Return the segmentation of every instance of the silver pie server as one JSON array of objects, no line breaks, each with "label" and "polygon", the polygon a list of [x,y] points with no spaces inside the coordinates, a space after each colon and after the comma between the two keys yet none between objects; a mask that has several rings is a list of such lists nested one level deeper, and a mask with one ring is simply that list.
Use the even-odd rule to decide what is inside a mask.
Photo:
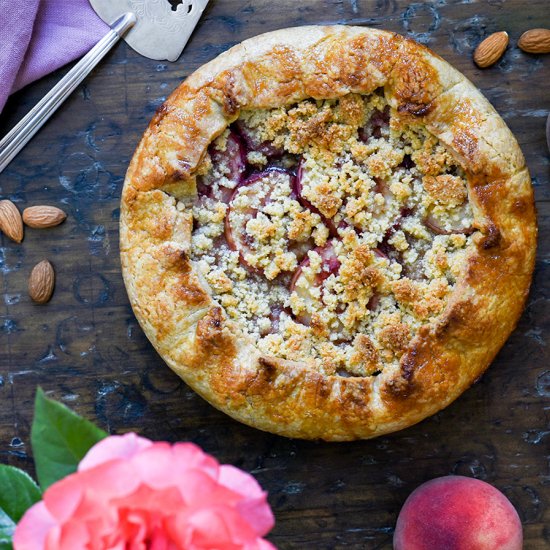
[{"label": "silver pie server", "polygon": [[207,5],[209,0],[182,0],[170,2],[169,0],[89,0],[96,13],[111,27],[109,31],[0,142],[0,174],[56,110],[122,37],[139,54],[152,59],[159,60],[177,61]]}]

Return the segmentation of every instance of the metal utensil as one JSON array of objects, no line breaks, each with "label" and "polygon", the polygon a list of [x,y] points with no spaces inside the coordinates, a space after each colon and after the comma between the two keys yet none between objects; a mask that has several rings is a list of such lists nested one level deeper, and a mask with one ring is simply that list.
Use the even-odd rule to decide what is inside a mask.
[{"label": "metal utensil", "polygon": [[90,0],[91,5],[99,16],[106,22],[114,21],[124,13],[132,12],[137,16],[138,22],[125,36],[124,40],[137,52],[146,57],[157,60],[177,61],[208,3],[208,0],[138,0]]},{"label": "metal utensil", "polygon": [[177,61],[209,0],[182,0],[180,4],[173,7],[174,2],[167,0],[90,0],[92,6],[101,18],[111,26],[110,30],[52,89],[0,142],[0,174],[13,159],[64,101],[122,37],[140,54],[155,60]]}]

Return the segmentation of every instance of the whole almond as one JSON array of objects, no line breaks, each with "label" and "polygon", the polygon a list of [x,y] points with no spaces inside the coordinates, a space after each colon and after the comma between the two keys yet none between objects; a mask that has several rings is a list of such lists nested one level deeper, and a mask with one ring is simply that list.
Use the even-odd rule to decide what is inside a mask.
[{"label": "whole almond", "polygon": [[24,223],[31,228],[47,228],[56,226],[62,223],[66,219],[67,215],[63,210],[54,206],[40,205],[29,207],[23,211],[22,219]]},{"label": "whole almond", "polygon": [[0,201],[0,230],[13,241],[20,243],[23,239],[23,225],[20,212],[12,201],[6,199]]},{"label": "whole almond", "polygon": [[55,282],[55,274],[52,264],[47,260],[43,260],[34,266],[29,278],[28,288],[29,294],[32,300],[40,304],[43,304],[49,301],[53,293]]},{"label": "whole almond", "polygon": [[519,48],[528,53],[539,54],[550,53],[550,29],[536,28],[527,31],[522,34],[518,42]]},{"label": "whole almond", "polygon": [[508,34],[504,31],[494,33],[489,36],[478,45],[474,53],[474,62],[481,68],[485,68],[491,66],[499,60],[505,51],[509,41]]}]

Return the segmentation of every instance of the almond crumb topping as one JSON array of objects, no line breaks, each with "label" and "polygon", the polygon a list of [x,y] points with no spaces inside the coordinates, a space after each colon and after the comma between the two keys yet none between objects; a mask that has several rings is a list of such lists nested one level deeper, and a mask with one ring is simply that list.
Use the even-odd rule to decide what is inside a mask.
[{"label": "almond crumb topping", "polygon": [[244,111],[233,125],[212,143],[197,180],[198,195],[194,205],[191,257],[208,289],[240,330],[249,335],[264,354],[299,362],[327,374],[346,376],[374,376],[397,364],[421,326],[441,314],[456,283],[464,271],[474,223],[465,174],[450,153],[425,127],[406,125],[388,105],[380,92],[364,96],[352,94],[333,100],[309,100],[277,109]]}]

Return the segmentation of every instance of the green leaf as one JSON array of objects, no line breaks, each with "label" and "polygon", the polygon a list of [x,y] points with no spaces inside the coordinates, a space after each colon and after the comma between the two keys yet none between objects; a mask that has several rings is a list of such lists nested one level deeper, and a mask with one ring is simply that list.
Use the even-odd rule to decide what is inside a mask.
[{"label": "green leaf", "polygon": [[40,500],[42,496],[39,488],[29,475],[20,469],[10,466],[0,464],[0,550],[9,550],[12,548],[11,541],[15,527],[23,515],[32,505]]},{"label": "green leaf", "polygon": [[[41,491],[32,478],[22,470],[11,466],[0,464],[0,510],[16,523],[19,521],[27,509],[42,498]],[[0,530],[3,525],[3,518],[0,516]]]},{"label": "green leaf", "polygon": [[6,513],[0,510],[0,550],[12,550],[12,539],[16,524]]},{"label": "green leaf", "polygon": [[31,434],[31,441],[38,480],[44,490],[55,482],[76,471],[79,462],[93,445],[109,435],[90,422],[73,412],[61,403],[46,397],[42,389],[38,388],[35,401],[35,408]]}]

